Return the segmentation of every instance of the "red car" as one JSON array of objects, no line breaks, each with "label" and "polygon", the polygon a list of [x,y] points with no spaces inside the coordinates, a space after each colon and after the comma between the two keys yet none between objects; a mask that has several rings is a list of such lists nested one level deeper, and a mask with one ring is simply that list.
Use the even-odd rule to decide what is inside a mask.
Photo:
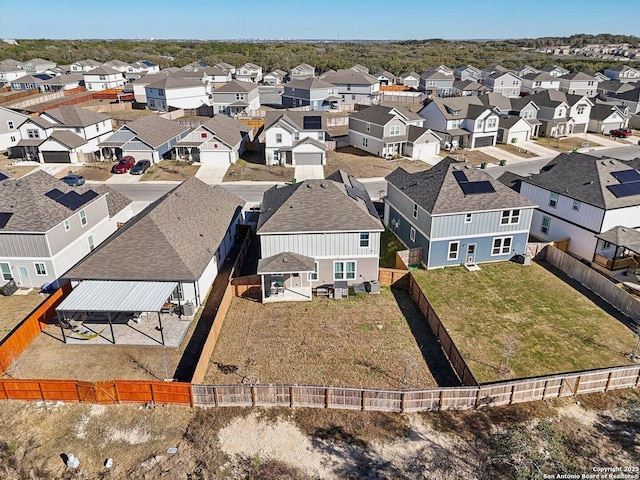
[{"label": "red car", "polygon": [[624,138],[632,136],[632,130],[630,129],[615,129],[608,132],[611,136],[620,138]]},{"label": "red car", "polygon": [[121,174],[125,173],[133,167],[135,163],[135,158],[131,156],[126,156],[121,158],[117,164],[112,167],[112,173]]}]

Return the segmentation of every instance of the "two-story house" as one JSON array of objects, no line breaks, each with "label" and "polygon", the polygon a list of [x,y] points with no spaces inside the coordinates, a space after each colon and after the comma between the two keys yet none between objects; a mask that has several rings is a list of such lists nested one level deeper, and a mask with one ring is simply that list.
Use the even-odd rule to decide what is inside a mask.
[{"label": "two-story house", "polygon": [[18,143],[21,138],[19,128],[29,117],[25,115],[9,109],[0,106],[0,151],[8,151]]},{"label": "two-story house", "polygon": [[429,170],[412,174],[399,167],[387,176],[388,186],[384,210],[384,223],[410,248],[422,247],[422,262],[428,269],[433,268],[509,260],[516,255],[525,253],[533,211],[537,205],[496,180],[481,169],[469,168],[462,162],[447,157]]},{"label": "two-story house", "polygon": [[89,71],[98,68],[103,64],[95,60],[91,59],[84,59],[86,60],[81,60],[71,63],[69,67],[70,72],[75,73],[81,73]]},{"label": "two-story house", "polygon": [[588,97],[584,96],[567,94],[561,91],[555,90],[544,90],[528,97],[532,101],[539,107],[537,118],[541,123],[541,127],[540,131],[541,135],[552,138],[567,136],[576,133],[583,133],[587,131],[591,109],[594,104]]},{"label": "two-story house", "polygon": [[236,80],[235,80],[214,88],[211,94],[210,103],[213,107],[216,114],[221,113],[228,115],[232,115],[245,114],[258,109],[260,105],[259,90],[258,85],[254,83]]},{"label": "two-story house", "polygon": [[609,103],[613,103],[621,105],[623,107],[628,108],[628,113],[631,115],[635,115],[640,114],[640,86],[618,93],[609,95],[605,97],[605,101]]},{"label": "two-story house", "polygon": [[512,98],[519,97],[521,92],[522,80],[514,74],[508,71],[504,72],[497,71],[484,78],[484,85],[488,87],[493,92]]},{"label": "two-story house", "polygon": [[4,86],[9,85],[15,80],[21,77],[26,75],[25,71],[21,67],[21,63],[15,60],[11,59],[7,59],[0,62],[0,86]]},{"label": "two-story house", "polygon": [[541,73],[541,71],[529,65],[525,65],[517,67],[516,67],[509,70],[517,76],[521,78],[526,75],[532,74],[536,74]]},{"label": "two-story house", "polygon": [[263,131],[260,138],[265,146],[265,164],[270,165],[282,164],[287,166],[306,165],[325,165],[327,148],[325,142],[327,138],[327,129],[326,114],[322,112],[284,111],[267,111]]},{"label": "two-story house", "polygon": [[420,77],[419,82],[419,89],[424,92],[429,98],[440,97],[447,97],[452,95],[452,89],[455,78],[453,74],[445,70],[436,68],[423,73]]},{"label": "two-story house", "polygon": [[388,71],[381,68],[374,76],[379,80],[381,86],[390,86],[396,84],[396,76]]},{"label": "two-story house", "polygon": [[315,67],[312,66],[306,63],[302,63],[290,69],[289,76],[289,80],[302,80],[307,78],[311,78],[315,76]]},{"label": "two-story house", "polygon": [[272,86],[281,85],[284,81],[288,73],[279,69],[275,69],[263,77],[263,81],[264,85]]},{"label": "two-story house", "polygon": [[599,80],[594,76],[581,72],[574,72],[556,78],[560,79],[560,90],[569,94],[580,95],[589,97],[593,97],[597,95],[597,92]]},{"label": "two-story house", "polygon": [[311,300],[313,291],[339,297],[343,296],[350,287],[362,285],[372,291],[371,284],[377,284],[380,248],[380,236],[384,229],[365,187],[353,177],[338,170],[327,179],[311,180],[285,186],[274,186],[265,192],[256,232],[260,240],[261,256],[258,265],[258,273],[262,278],[262,298],[263,302],[276,301],[298,301]]},{"label": "two-story house", "polygon": [[401,84],[408,88],[418,89],[420,86],[420,75],[414,72],[403,72],[399,77]]},{"label": "two-story house", "polygon": [[131,201],[106,185],[71,187],[40,169],[18,179],[6,179],[0,182],[0,280],[4,282],[13,279],[18,286],[39,288],[46,283],[55,284],[62,275],[117,230],[119,224],[126,222],[132,217]]},{"label": "two-story house", "polygon": [[195,78],[184,77],[178,73],[174,73],[145,86],[145,96],[148,109],[164,112],[174,109],[179,109],[183,108],[192,109],[196,109],[203,105],[208,105],[209,99],[207,88],[203,78],[199,76]]},{"label": "two-story house", "polygon": [[540,72],[545,72],[549,74],[554,77],[560,77],[570,73],[571,72],[567,69],[556,65],[553,65],[549,66],[541,67]]},{"label": "two-story house", "polygon": [[493,64],[488,66],[481,70],[481,78],[483,82],[487,77],[488,77],[496,73],[506,73],[510,70],[498,64]]},{"label": "two-story house", "polygon": [[623,82],[635,82],[640,81],[640,69],[626,65],[622,65],[618,66],[605,68],[603,72],[609,79],[618,81]]},{"label": "two-story house", "polygon": [[114,89],[121,88],[125,85],[126,81],[123,73],[112,68],[102,66],[85,72],[83,74],[85,88],[89,91],[99,91],[109,89]]},{"label": "two-story house", "polygon": [[244,64],[238,68],[235,74],[235,79],[241,81],[245,82],[258,83],[262,80],[263,76],[263,69],[259,66],[249,62]]},{"label": "two-story house", "polygon": [[457,80],[464,81],[471,80],[469,81],[480,82],[482,79],[482,71],[479,69],[471,65],[462,66],[457,68],[454,74]]},{"label": "two-story house", "polygon": [[52,61],[40,58],[33,58],[21,64],[21,68],[26,72],[30,74],[35,74],[51,72],[52,74],[52,70],[56,68],[57,64]]},{"label": "two-story house", "polygon": [[541,72],[539,73],[533,73],[527,74],[521,77],[521,92],[524,94],[532,94],[544,90],[560,90],[560,77],[554,77],[546,72]]},{"label": "two-story house", "polygon": [[133,89],[135,102],[142,105],[147,104],[146,91],[146,86],[166,78],[167,76],[181,70],[176,68],[174,69],[164,69],[157,73],[152,73],[146,74],[137,79],[136,79],[131,82]]},{"label": "two-story house", "polygon": [[627,128],[629,120],[629,109],[623,106],[610,103],[596,103],[591,109],[588,131],[607,135],[611,130],[618,129]]},{"label": "two-story house", "polygon": [[310,77],[305,79],[294,79],[285,84],[282,96],[282,105],[287,108],[305,106],[310,106],[312,110],[328,110],[338,108],[341,101],[337,86],[322,79]]},{"label": "two-story house", "polygon": [[488,88],[481,84],[476,81],[470,80],[457,80],[453,82],[452,93],[453,96],[476,96],[481,95],[488,92]]},{"label": "two-story house", "polygon": [[349,118],[349,144],[377,156],[384,157],[390,157],[396,155],[406,155],[413,159],[430,160],[439,153],[441,139],[431,131],[423,127],[424,119],[408,110],[384,106],[371,106],[353,114]]},{"label": "two-story house", "polygon": [[447,148],[464,146],[472,149],[487,146],[495,146],[498,128],[498,115],[490,108],[484,105],[479,97],[465,96],[466,97],[435,98],[417,113],[425,120],[423,126],[431,130],[442,139],[443,145]]},{"label": "two-story house", "polygon": [[336,86],[338,95],[344,104],[357,104],[372,105],[379,104],[381,98],[380,87],[380,83],[377,78],[371,75],[350,69],[344,70],[330,71],[320,76],[321,79]]},{"label": "two-story house", "polygon": [[223,115],[216,115],[205,123],[197,127],[176,144],[176,153],[178,158],[188,160],[198,161],[202,163],[226,164],[235,163],[245,150],[246,143],[253,140],[253,129],[247,125],[233,118]]},{"label": "two-story house", "polygon": [[579,153],[559,154],[537,173],[520,180],[520,193],[538,205],[531,224],[531,235],[544,241],[562,240],[569,238],[568,252],[577,257],[590,261],[597,260],[598,255],[607,259],[613,259],[615,250],[612,246],[598,240],[596,236],[620,226],[636,229],[640,224],[640,166],[637,160],[627,162],[609,158],[598,158]]}]

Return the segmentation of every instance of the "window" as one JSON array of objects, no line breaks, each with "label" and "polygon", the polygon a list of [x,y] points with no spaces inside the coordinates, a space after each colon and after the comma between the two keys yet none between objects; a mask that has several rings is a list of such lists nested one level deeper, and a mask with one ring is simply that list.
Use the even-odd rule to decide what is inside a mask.
[{"label": "window", "polygon": [[3,280],[8,281],[12,279],[12,277],[9,264],[7,263],[0,263],[0,271]]},{"label": "window", "polygon": [[549,207],[553,208],[557,208],[558,200],[558,194],[553,192],[551,193],[550,194],[549,203]]},{"label": "window", "polygon": [[88,242],[90,250],[91,251],[93,251],[95,247],[94,242],[93,236],[91,235],[89,235],[88,238]]},{"label": "window", "polygon": [[602,249],[605,250],[609,249],[611,247],[611,243],[606,241],[603,241],[603,244]]},{"label": "window", "polygon": [[14,125],[13,121],[7,121],[8,129],[14,129]]},{"label": "window", "polygon": [[359,243],[361,248],[366,248],[370,246],[370,233],[368,232],[361,232],[359,236]]},{"label": "window", "polygon": [[499,237],[494,239],[492,252],[492,256],[499,255],[505,255],[510,253],[512,241],[512,237]]},{"label": "window", "polygon": [[79,214],[81,223],[82,226],[86,226],[87,222],[87,219],[85,210],[81,210]]},{"label": "window", "polygon": [[34,129],[28,129],[27,132],[28,138],[32,139],[36,139],[39,138],[39,131]]},{"label": "window", "polygon": [[368,147],[368,138],[364,137],[363,136],[362,143],[363,147]]},{"label": "window", "polygon": [[308,281],[317,281],[318,279],[318,262],[314,262],[314,272],[309,272],[308,275]]},{"label": "window", "polygon": [[11,142],[15,142],[16,141],[16,137],[15,136],[11,136],[11,138],[10,136]]},{"label": "window", "polygon": [[370,123],[367,123],[366,126],[366,132],[370,132],[370,127],[371,127]]},{"label": "window", "polygon": [[464,222],[467,223],[472,223],[472,215],[471,213],[467,213],[465,216],[465,218]]},{"label": "window", "polygon": [[411,227],[410,230],[410,240],[413,242],[415,242],[415,236],[416,232],[415,228]]},{"label": "window", "polygon": [[517,224],[519,221],[520,211],[519,209],[516,209],[512,210],[506,210],[502,212],[501,225]]},{"label": "window", "polygon": [[400,133],[400,126],[398,125],[392,125],[390,128],[390,135],[392,136],[399,135]]},{"label": "window", "polygon": [[540,228],[541,233],[545,234],[546,236],[549,232],[550,224],[550,218],[545,216],[543,216],[541,226],[541,230]]},{"label": "window", "polygon": [[459,242],[455,241],[457,242],[451,242],[449,243],[448,254],[448,260],[457,260],[458,258],[459,246]]},{"label": "window", "polygon": [[294,141],[298,141],[300,139],[300,135],[298,131],[295,131],[293,134],[293,139]]},{"label": "window", "polygon": [[413,208],[413,217],[416,218],[418,217],[418,205],[414,203]]},{"label": "window", "polygon": [[320,141],[324,141],[324,132],[318,132],[317,135],[317,139]]},{"label": "window", "polygon": [[292,88],[291,90],[291,94],[294,95],[295,95],[295,88]]},{"label": "window", "polygon": [[82,128],[76,128],[74,129],[75,133],[80,134],[82,130],[80,129]]},{"label": "window", "polygon": [[65,220],[64,223],[64,229],[65,231],[69,231],[70,229],[70,224],[69,220]]},{"label": "window", "polygon": [[164,89],[158,89],[158,95],[162,97],[166,96],[165,95],[165,93]]},{"label": "window", "polygon": [[497,119],[494,117],[490,117],[487,121],[487,128],[495,128],[497,124]]},{"label": "window", "polygon": [[44,263],[34,263],[35,271],[36,271],[36,275],[41,276],[45,276],[47,275],[46,268]]},{"label": "window", "polygon": [[106,80],[106,76],[104,75],[99,75],[99,80]]},{"label": "window", "polygon": [[579,211],[581,202],[577,200],[573,200],[572,210],[577,211]]},{"label": "window", "polygon": [[236,93],[235,95],[235,99],[238,100],[245,100],[245,96],[244,93]]},{"label": "window", "polygon": [[355,101],[356,99],[356,95],[355,94],[351,96],[351,99]]},{"label": "window", "polygon": [[277,144],[281,144],[282,142],[282,134],[278,133],[275,136],[275,141]]},{"label": "window", "polygon": [[351,91],[351,84],[347,84],[347,88],[346,86],[347,91]]},{"label": "window", "polygon": [[565,113],[564,110],[565,109],[559,109],[558,112],[558,117],[563,117]]},{"label": "window", "polygon": [[183,301],[184,299],[184,295],[183,288],[181,283],[178,283],[177,287],[174,290],[171,295],[170,299],[173,301]]},{"label": "window", "polygon": [[580,115],[584,114],[585,110],[585,107],[583,106],[579,106],[577,109],[577,114]]},{"label": "window", "polygon": [[348,261],[344,262],[338,261],[340,262],[334,262],[334,280],[355,279],[356,271],[356,261]]}]

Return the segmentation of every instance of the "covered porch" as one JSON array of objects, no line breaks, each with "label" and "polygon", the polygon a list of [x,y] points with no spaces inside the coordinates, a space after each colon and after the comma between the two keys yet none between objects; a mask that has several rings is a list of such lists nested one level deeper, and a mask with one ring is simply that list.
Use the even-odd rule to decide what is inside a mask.
[{"label": "covered porch", "polygon": [[261,299],[262,303],[289,301],[312,301],[311,277],[317,269],[313,258],[289,252],[284,252],[258,261],[257,273],[261,278]]},{"label": "covered porch", "polygon": [[39,147],[47,139],[36,138],[21,139],[15,146],[11,147],[11,154],[12,158],[20,158],[24,161],[33,161],[43,163],[40,156]]},{"label": "covered porch", "polygon": [[611,271],[626,269],[634,274],[638,266],[638,257],[640,254],[640,232],[627,227],[617,226],[605,232],[595,235],[597,239],[596,248],[594,254],[593,262]]},{"label": "covered porch", "polygon": [[195,306],[170,302],[172,295],[178,287],[178,282],[93,281],[85,280],[78,285],[56,309],[58,321],[64,343],[70,344],[115,345],[135,345],[179,347],[193,319]]}]

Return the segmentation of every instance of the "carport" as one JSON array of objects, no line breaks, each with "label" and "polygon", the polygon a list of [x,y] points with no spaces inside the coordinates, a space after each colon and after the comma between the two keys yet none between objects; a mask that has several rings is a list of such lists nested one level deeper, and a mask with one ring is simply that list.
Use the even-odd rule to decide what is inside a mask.
[{"label": "carport", "polygon": [[[157,314],[157,325],[154,329],[160,333],[160,340],[151,339],[165,347],[165,338],[162,317],[163,313],[173,313],[173,304],[167,301],[178,286],[178,282],[124,281],[96,280],[85,280],[78,285],[56,309],[58,321],[62,334],[64,343],[68,343],[65,328],[73,330],[74,334],[88,340],[99,337],[106,339],[112,344],[116,344],[114,329],[114,323],[131,328],[150,338],[148,334],[142,332],[129,323],[139,321],[141,315]],[[108,325],[111,335],[110,339],[101,335]],[[100,325],[104,325],[102,331],[96,331]],[[181,307],[179,303],[177,307],[179,312]]]}]

